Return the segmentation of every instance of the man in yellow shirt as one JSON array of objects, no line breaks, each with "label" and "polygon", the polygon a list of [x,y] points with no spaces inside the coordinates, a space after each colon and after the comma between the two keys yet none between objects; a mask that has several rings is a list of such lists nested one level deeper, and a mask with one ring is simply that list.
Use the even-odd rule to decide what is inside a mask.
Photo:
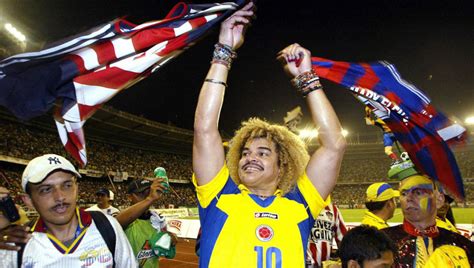
[{"label": "man in yellow shirt", "polygon": [[378,229],[382,229],[388,227],[387,221],[393,217],[394,212],[396,208],[395,198],[400,196],[399,192],[393,189],[388,183],[379,182],[370,185],[366,192],[366,202],[365,204],[368,210],[366,211],[361,223],[364,225],[373,226]]},{"label": "man in yellow shirt", "polygon": [[[219,35],[219,43],[215,45],[211,66],[202,86],[195,114],[193,152],[193,182],[196,187],[202,231],[200,249],[200,267],[305,267],[305,255],[309,234],[320,211],[328,204],[327,199],[335,185],[346,144],[338,118],[323,90],[316,73],[312,72],[310,51],[295,43],[282,50],[277,56],[284,65],[284,69],[293,79],[293,84],[307,102],[313,121],[319,128],[320,147],[310,157],[303,141],[284,126],[275,125],[257,118],[245,121],[229,143],[229,148],[226,156],[219,130],[220,111],[223,105],[228,76],[232,61],[237,56],[235,50],[243,44],[245,28],[253,15],[253,3],[251,2],[222,23]],[[260,93],[255,90],[255,96],[239,95],[240,98],[252,99]],[[258,108],[263,109],[263,103],[258,103]]]}]

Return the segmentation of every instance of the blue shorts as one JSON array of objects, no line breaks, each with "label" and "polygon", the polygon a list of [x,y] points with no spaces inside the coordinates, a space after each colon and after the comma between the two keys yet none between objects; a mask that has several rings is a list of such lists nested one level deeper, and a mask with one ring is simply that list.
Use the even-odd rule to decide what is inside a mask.
[{"label": "blue shorts", "polygon": [[385,147],[390,146],[392,146],[396,140],[394,134],[392,133],[384,133],[383,136],[383,142]]}]

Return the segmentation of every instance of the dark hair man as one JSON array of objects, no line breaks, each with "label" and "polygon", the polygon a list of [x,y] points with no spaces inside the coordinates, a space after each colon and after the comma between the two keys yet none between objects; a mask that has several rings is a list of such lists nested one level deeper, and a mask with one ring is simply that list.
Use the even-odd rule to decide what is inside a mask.
[{"label": "dark hair man", "polygon": [[366,194],[366,203],[365,203],[367,210],[360,224],[376,227],[378,229],[389,227],[387,220],[391,219],[393,216],[396,208],[395,197],[399,197],[399,192],[395,190],[387,183],[378,182],[370,185],[367,189]]},{"label": "dark hair man", "polygon": [[111,191],[105,188],[100,188],[96,193],[96,202],[98,203],[86,209],[86,211],[100,211],[107,215],[113,216],[113,217],[117,216],[120,211],[119,209],[112,206],[111,203],[112,198],[111,194],[113,194]]},{"label": "dark hair man", "polygon": [[437,212],[436,223],[437,227],[443,228],[457,233],[460,233],[456,226],[451,206],[451,203],[455,200],[448,195],[444,193],[444,200],[445,200],[442,206],[438,208]]},{"label": "dark hair man", "polygon": [[[155,211],[149,210],[155,201],[159,200],[165,186],[161,184],[164,179],[156,179],[152,181],[145,179],[138,179],[129,183],[127,189],[128,197],[133,205],[118,214],[116,218],[122,226],[133,249],[135,256],[139,263],[139,267],[156,268],[159,266],[159,257],[174,258],[176,251],[175,245],[177,241],[175,235],[166,231],[166,223],[165,218],[160,215]],[[170,239],[168,245],[157,247],[154,243],[160,239]]]},{"label": "dark hair man", "polygon": [[[129,243],[119,223],[112,217],[100,214],[93,217],[90,213],[76,207],[78,191],[77,179],[80,175],[73,165],[65,158],[55,154],[46,154],[30,161],[24,171],[22,177],[22,186],[27,195],[22,196],[25,204],[38,212],[39,216],[31,229],[32,233],[31,239],[24,245],[21,258],[17,257],[17,251],[10,251],[0,250],[0,258],[3,262],[3,267],[19,267],[18,259],[22,260],[21,267],[91,267],[95,266],[104,267],[115,265],[119,267],[136,267],[136,263]],[[101,230],[104,224],[115,238],[114,252],[112,252]]]},{"label": "dark hair man", "polygon": [[372,226],[361,225],[348,231],[344,237],[339,248],[339,253],[343,268],[387,268],[392,267],[397,250],[393,241],[383,232]]}]

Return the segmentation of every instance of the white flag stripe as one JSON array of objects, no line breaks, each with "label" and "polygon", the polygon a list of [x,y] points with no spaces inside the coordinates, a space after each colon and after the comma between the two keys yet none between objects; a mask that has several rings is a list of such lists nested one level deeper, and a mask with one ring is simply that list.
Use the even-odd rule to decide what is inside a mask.
[{"label": "white flag stripe", "polygon": [[84,144],[84,148],[78,151],[79,156],[84,163],[87,163],[87,156],[85,147],[85,143],[84,134],[82,128],[84,122],[82,121],[78,123],[73,123],[66,121],[63,123],[60,122],[55,120],[59,136],[60,136],[61,141],[64,146],[67,144],[68,140],[68,133],[74,133],[76,137],[78,137],[82,145],[83,144]]},{"label": "white flag stripe", "polygon": [[427,104],[429,104],[430,100],[425,94],[420,91],[413,85],[402,79],[401,77],[392,64],[387,63],[389,62],[382,61],[381,63],[385,65],[393,75],[398,82],[408,90],[412,92],[412,93],[416,95]]},{"label": "white flag stripe", "polygon": [[451,139],[459,136],[463,134],[466,130],[465,128],[458,124],[454,124],[445,128],[437,130],[438,134],[443,138],[443,140],[447,141]]},{"label": "white flag stripe", "polygon": [[116,38],[111,41],[114,47],[116,57],[119,58],[135,53],[135,49],[131,38],[121,37],[120,38]]},{"label": "white flag stripe", "polygon": [[[4,60],[8,63],[0,65],[0,67],[8,66],[10,64],[32,60],[31,58],[46,58],[51,57],[57,55],[61,55],[69,52],[74,51],[87,46],[97,41],[98,39],[93,37],[103,34],[108,30],[114,25],[108,24],[94,32],[87,35],[82,36],[59,45],[36,52],[29,52],[15,55]],[[108,38],[116,34],[112,32],[105,36],[100,39]],[[28,60],[21,59],[25,57],[32,57]],[[87,40],[79,45],[76,45],[84,40]],[[7,61],[11,59],[13,61]],[[21,58],[19,59],[14,59],[16,58]]]},{"label": "white flag stripe", "polygon": [[181,26],[174,28],[175,36],[179,36],[183,34],[184,33],[188,32],[192,30],[192,27],[191,23],[187,22],[186,22],[181,25]]},{"label": "white flag stripe", "polygon": [[141,29],[146,27],[151,26],[155,24],[158,24],[162,22],[162,20],[156,20],[154,21],[153,21],[141,24],[133,28],[132,30],[136,30]]},{"label": "white flag stripe", "polygon": [[[97,40],[101,40],[99,39],[92,39],[85,42],[80,46],[70,48],[66,50],[58,52],[54,54],[49,54],[42,56],[38,56],[34,58],[38,59],[42,59],[49,58],[59,55],[66,54],[72,52],[89,45],[96,42]],[[11,61],[4,64],[0,64],[0,68],[5,67],[11,64],[25,62],[31,61],[33,59],[29,58],[31,59],[16,59]]]},{"label": "white flag stripe", "polygon": [[146,70],[150,67],[157,63],[157,62],[163,58],[155,54],[164,49],[169,41],[165,41],[150,48],[147,52],[140,55],[135,55],[121,60],[113,64],[109,67],[116,67],[121,69],[125,71],[140,73]]},{"label": "white flag stripe", "polygon": [[[114,96],[118,91],[115,89],[111,89],[106,87],[94,85],[87,85],[76,82],[74,84],[76,91],[76,98],[78,103],[84,105],[93,106],[104,103]],[[76,122],[79,120],[71,120],[70,121]]]},{"label": "white flag stripe", "polygon": [[84,163],[87,163],[87,153],[85,148],[81,150],[79,150],[79,155],[81,159]]},{"label": "white flag stripe", "polygon": [[59,134],[62,144],[65,145],[67,142],[68,141],[67,132],[64,124],[60,122],[55,120],[56,125],[58,130],[58,134]]},{"label": "white flag stripe", "polygon": [[[211,13],[223,11],[232,10],[236,10],[237,6],[235,3],[226,3],[222,4],[219,4],[215,6],[210,7],[204,10],[199,10],[191,9],[191,15],[195,16],[193,15],[204,13]],[[187,16],[189,16],[188,14]]]},{"label": "white flag stripe", "polygon": [[68,111],[64,113],[63,118],[65,120],[72,121],[76,122],[81,120],[80,117],[80,113],[78,104],[76,103],[75,105],[71,107]]},{"label": "white flag stripe", "polygon": [[213,20],[217,18],[218,16],[215,14],[211,15],[209,15],[205,16],[206,21],[208,22]]},{"label": "white flag stripe", "polygon": [[97,53],[92,49],[90,48],[86,48],[84,49],[79,51],[71,54],[75,54],[82,58],[84,63],[84,68],[87,70],[92,70],[98,67],[99,65]]}]

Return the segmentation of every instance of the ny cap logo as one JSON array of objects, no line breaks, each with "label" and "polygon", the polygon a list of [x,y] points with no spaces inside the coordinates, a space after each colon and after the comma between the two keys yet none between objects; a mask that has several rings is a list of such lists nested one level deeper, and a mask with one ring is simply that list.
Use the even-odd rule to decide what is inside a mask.
[{"label": "ny cap logo", "polygon": [[54,157],[50,157],[48,158],[50,166],[52,164],[62,164],[60,160],[58,159],[60,158]]}]

